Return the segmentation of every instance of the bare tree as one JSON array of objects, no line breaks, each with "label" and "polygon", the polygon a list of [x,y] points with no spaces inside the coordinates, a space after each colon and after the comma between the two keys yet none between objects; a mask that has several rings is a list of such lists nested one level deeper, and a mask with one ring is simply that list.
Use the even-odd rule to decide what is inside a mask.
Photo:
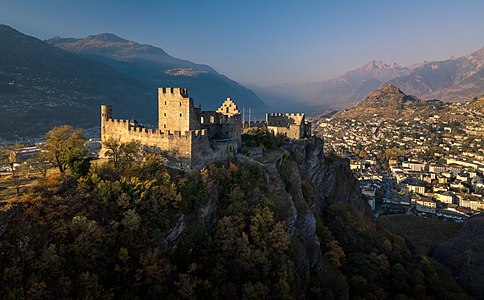
[{"label": "bare tree", "polygon": [[49,161],[46,152],[41,150],[37,156],[36,157],[29,160],[29,164],[30,164],[32,168],[41,173],[42,177],[46,178],[48,170],[52,167],[52,165]]},{"label": "bare tree", "polygon": [[17,168],[19,152],[20,154],[23,145],[17,144],[9,146],[3,147],[0,151],[0,161],[5,164],[9,166],[12,176],[12,177],[16,190],[18,196],[20,195],[21,175],[20,168]]}]

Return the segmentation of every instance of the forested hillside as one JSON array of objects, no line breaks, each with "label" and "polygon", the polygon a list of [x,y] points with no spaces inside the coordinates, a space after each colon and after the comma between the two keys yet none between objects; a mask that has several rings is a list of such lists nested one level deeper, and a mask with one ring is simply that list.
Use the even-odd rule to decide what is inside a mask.
[{"label": "forested hillside", "polygon": [[228,299],[345,299],[468,298],[445,268],[428,257],[417,256],[412,246],[401,237],[376,226],[345,160],[335,157],[325,157],[322,152],[322,141],[317,139],[281,145],[268,135],[252,141],[270,152],[282,154],[272,162],[261,164],[247,158],[221,164],[213,164],[201,171],[187,174],[165,168],[160,157],[152,154],[133,156],[121,149],[116,160],[92,164],[86,176],[75,172],[48,176],[22,195],[11,199],[0,209],[0,299],[54,299],[73,298],[96,299],[173,298]]}]

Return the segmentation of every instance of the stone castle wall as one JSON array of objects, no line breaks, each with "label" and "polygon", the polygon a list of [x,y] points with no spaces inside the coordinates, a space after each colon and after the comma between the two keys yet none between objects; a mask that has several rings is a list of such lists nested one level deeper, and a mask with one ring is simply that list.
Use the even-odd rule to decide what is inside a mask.
[{"label": "stone castle wall", "polygon": [[[118,140],[123,143],[127,143],[133,141],[139,142],[143,145],[157,148],[166,153],[169,166],[181,169],[190,169],[193,151],[192,146],[193,145],[207,139],[206,134],[206,130],[197,130],[181,132],[182,131],[164,131],[156,129],[151,129],[132,126],[127,120],[109,119],[103,121],[102,138],[103,143],[111,138]],[[207,149],[203,152],[206,156]]]},{"label": "stone castle wall", "polygon": [[300,125],[298,125],[290,124],[289,127],[279,126],[267,126],[267,130],[271,132],[276,135],[282,135],[291,139],[299,139],[303,138],[303,133],[302,135],[303,130]]},{"label": "stone castle wall", "polygon": [[311,127],[310,123],[306,122],[305,115],[304,113],[288,113],[284,114],[280,113],[274,113],[270,114],[266,114],[266,119],[267,129],[277,135],[278,134],[285,136],[291,139],[301,139],[305,137],[309,137],[311,134]]}]

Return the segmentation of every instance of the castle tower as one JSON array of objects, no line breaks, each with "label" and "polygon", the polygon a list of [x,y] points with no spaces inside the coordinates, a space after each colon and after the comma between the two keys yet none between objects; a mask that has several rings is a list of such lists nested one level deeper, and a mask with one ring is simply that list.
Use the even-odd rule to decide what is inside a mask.
[{"label": "castle tower", "polygon": [[158,129],[162,130],[177,131],[185,132],[191,130],[197,130],[201,128],[201,126],[193,103],[193,99],[188,97],[188,90],[185,88],[158,88]]},{"label": "castle tower", "polygon": [[112,105],[101,105],[101,128],[103,128],[104,122],[110,119],[112,119]]}]

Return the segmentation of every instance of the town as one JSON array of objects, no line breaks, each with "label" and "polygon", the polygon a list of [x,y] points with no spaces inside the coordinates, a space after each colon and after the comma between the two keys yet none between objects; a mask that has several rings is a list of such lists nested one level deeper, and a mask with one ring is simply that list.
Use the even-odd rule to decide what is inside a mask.
[{"label": "town", "polygon": [[[352,119],[341,119],[328,116],[319,120],[314,130],[325,139],[325,150],[350,159],[350,166],[359,180],[363,195],[367,196],[371,207],[376,215],[383,213],[413,213],[425,216],[433,216],[462,221],[474,213],[484,210],[484,185],[483,181],[484,163],[484,116],[480,111],[473,109],[473,102],[446,104],[445,108],[436,109],[434,114],[393,119],[377,114],[371,116],[364,120]],[[434,104],[438,106],[443,106],[442,102]]]}]

